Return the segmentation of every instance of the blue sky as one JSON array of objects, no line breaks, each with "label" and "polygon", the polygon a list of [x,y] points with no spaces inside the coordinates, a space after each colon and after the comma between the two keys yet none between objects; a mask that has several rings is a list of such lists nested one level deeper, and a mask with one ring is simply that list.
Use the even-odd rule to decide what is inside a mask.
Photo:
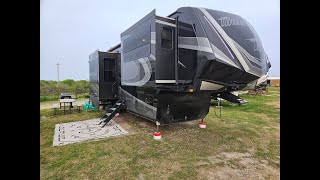
[{"label": "blue sky", "polygon": [[156,14],[162,16],[166,16],[173,12],[179,7],[188,6],[201,7],[233,13],[239,15],[249,21],[258,33],[272,66],[269,72],[270,76],[280,76],[280,0],[231,0],[227,1],[215,0],[132,0],[94,0],[90,1],[86,0],[40,0],[40,79],[47,80],[57,80],[57,70],[56,63],[60,62],[60,80],[69,79],[89,79],[88,57],[95,49],[106,50],[120,42],[120,33],[125,30],[154,9],[156,9]]}]

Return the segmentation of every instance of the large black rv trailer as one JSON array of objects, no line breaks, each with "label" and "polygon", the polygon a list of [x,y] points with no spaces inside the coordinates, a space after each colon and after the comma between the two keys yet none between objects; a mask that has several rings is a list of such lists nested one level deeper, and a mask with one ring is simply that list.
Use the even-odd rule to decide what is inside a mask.
[{"label": "large black rv trailer", "polygon": [[157,16],[154,10],[129,28],[121,33],[121,43],[110,49],[106,52],[96,51],[89,56],[90,75],[90,99],[97,108],[101,105],[105,106],[111,104],[101,122],[107,123],[120,109],[124,108],[133,113],[161,124],[169,124],[175,122],[186,121],[204,118],[208,113],[210,105],[211,96],[215,97],[220,94],[255,86],[259,78],[267,73],[271,66],[258,36],[249,22],[239,16],[225,12],[202,8],[183,7],[166,17]]}]

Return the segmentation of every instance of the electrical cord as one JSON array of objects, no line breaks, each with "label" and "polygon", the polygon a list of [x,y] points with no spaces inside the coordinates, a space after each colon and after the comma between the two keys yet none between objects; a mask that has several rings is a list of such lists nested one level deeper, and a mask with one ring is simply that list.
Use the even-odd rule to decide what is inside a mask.
[{"label": "electrical cord", "polygon": [[[216,110],[216,105],[214,108],[214,112],[216,117],[220,118],[221,116],[221,98],[218,99],[217,97],[218,106],[220,110],[220,112],[219,116],[217,115]],[[218,95],[218,97],[219,97],[219,96]]]}]

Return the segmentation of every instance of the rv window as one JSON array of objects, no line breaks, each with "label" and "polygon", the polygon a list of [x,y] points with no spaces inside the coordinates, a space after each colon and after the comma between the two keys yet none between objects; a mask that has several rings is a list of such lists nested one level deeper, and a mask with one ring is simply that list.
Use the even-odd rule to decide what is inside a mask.
[{"label": "rv window", "polygon": [[194,23],[193,25],[189,18],[187,14],[185,13],[181,13],[181,14],[178,19],[179,27],[178,25],[179,29],[179,36],[184,37],[196,37],[194,29]]},{"label": "rv window", "polygon": [[116,81],[115,72],[115,61],[114,59],[110,59],[106,58],[105,60],[104,58],[104,82],[114,82]]},{"label": "rv window", "polygon": [[172,49],[173,45],[173,33],[172,29],[165,27],[163,27],[161,34],[161,47],[165,49]]}]

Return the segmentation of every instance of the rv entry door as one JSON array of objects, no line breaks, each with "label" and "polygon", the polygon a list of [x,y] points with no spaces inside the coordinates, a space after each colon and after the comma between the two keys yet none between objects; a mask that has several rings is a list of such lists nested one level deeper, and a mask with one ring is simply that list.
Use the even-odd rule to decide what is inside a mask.
[{"label": "rv entry door", "polygon": [[118,99],[118,84],[119,86],[118,77],[118,70],[117,66],[118,60],[118,53],[106,53],[100,65],[100,95],[101,99],[109,100]]},{"label": "rv entry door", "polygon": [[161,19],[156,19],[156,40],[157,38],[156,53],[157,58],[156,63],[156,83],[159,84],[175,84],[177,79],[176,66],[177,68],[176,51],[177,47],[176,40],[176,24],[174,19],[169,19],[159,18]]}]

